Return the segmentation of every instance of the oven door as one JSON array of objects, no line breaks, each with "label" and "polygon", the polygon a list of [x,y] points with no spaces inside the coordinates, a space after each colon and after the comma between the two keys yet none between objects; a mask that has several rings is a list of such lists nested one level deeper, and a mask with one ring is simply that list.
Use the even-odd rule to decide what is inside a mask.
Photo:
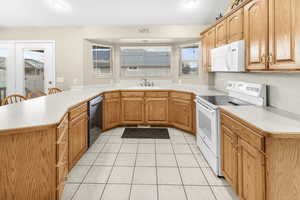
[{"label": "oven door", "polygon": [[218,156],[218,124],[217,126],[218,120],[218,111],[198,102],[196,102],[197,110],[197,137],[201,138],[202,140],[209,149],[217,156]]}]

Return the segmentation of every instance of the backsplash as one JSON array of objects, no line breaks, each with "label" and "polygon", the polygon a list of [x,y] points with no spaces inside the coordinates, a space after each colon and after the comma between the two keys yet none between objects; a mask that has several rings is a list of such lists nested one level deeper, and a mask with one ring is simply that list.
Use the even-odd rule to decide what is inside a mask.
[{"label": "backsplash", "polygon": [[215,73],[215,77],[214,80],[215,84],[215,88],[219,90],[225,90],[226,82],[229,80],[241,81],[257,83],[261,83],[269,85],[269,95],[268,93],[269,101],[269,105],[288,112],[300,115],[300,74],[285,73],[287,74],[265,73]]}]

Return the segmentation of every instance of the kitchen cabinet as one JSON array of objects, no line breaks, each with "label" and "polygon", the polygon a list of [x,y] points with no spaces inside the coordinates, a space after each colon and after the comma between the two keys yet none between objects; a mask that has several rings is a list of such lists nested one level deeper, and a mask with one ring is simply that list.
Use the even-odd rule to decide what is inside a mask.
[{"label": "kitchen cabinet", "polygon": [[228,43],[230,43],[244,39],[244,29],[243,31],[244,20],[243,9],[239,9],[239,10],[232,14],[227,18],[227,39]]},{"label": "kitchen cabinet", "polygon": [[267,51],[268,47],[268,0],[254,0],[244,6],[244,26],[245,34],[246,56],[246,66],[247,70],[251,71],[262,70],[266,70],[268,65],[267,59],[268,53]]},{"label": "kitchen cabinet", "polygon": [[238,135],[233,132],[225,126],[222,125],[221,130],[221,159],[222,157],[221,169],[222,173],[228,182],[237,193],[238,190],[238,154],[237,150],[238,146]]},{"label": "kitchen cabinet", "polygon": [[113,128],[119,125],[120,123],[121,106],[120,93],[118,92],[109,92],[111,93],[106,93],[104,94],[103,109],[103,129],[106,130]]},{"label": "kitchen cabinet", "polygon": [[202,40],[202,57],[203,71],[210,72],[211,70],[211,52],[210,54],[211,49],[215,48],[216,39],[215,28],[212,28],[204,34]]},{"label": "kitchen cabinet", "polygon": [[188,93],[172,92],[171,91],[170,98],[170,114],[169,119],[170,117],[170,123],[175,127],[184,130],[188,132],[193,132],[193,118],[192,99],[192,95]]},{"label": "kitchen cabinet", "polygon": [[67,176],[69,171],[68,164],[69,147],[68,130],[69,123],[68,119],[68,115],[65,115],[65,116],[58,126],[57,129],[57,145],[56,143],[57,149],[57,162],[56,166],[57,180],[57,199],[61,199],[65,183],[67,180]]},{"label": "kitchen cabinet", "polygon": [[269,69],[272,70],[300,70],[300,43],[298,42],[300,39],[300,14],[299,12],[300,8],[300,4],[299,0],[269,0],[269,64],[270,62]]},{"label": "kitchen cabinet", "polygon": [[216,47],[219,47],[227,44],[227,31],[226,20],[223,20],[223,21],[216,25],[215,30],[216,43]]},{"label": "kitchen cabinet", "polygon": [[238,143],[238,186],[239,184],[238,193],[242,200],[265,200],[265,159],[264,154],[259,151],[255,148],[242,139],[238,139]]},{"label": "kitchen cabinet", "polygon": [[222,126],[221,131],[221,168],[223,175],[242,200],[265,200],[266,197],[265,192],[266,192],[265,185],[266,180],[265,173],[266,175],[265,159],[266,161],[264,150],[265,149],[264,142],[264,137],[239,122],[231,117],[221,112],[221,122]]},{"label": "kitchen cabinet", "polygon": [[87,104],[85,103],[81,105],[71,110],[70,109],[69,120],[69,169],[72,169],[73,167],[85,152],[86,152],[88,144],[87,145],[88,129],[88,121],[87,108]]},{"label": "kitchen cabinet", "polygon": [[144,119],[144,92],[121,92],[122,98],[121,98],[122,118],[122,124],[133,124],[135,125],[144,124],[145,120]]},{"label": "kitchen cabinet", "polygon": [[146,92],[145,95],[145,120],[146,124],[168,124],[168,106],[169,102],[168,97],[168,92]]}]

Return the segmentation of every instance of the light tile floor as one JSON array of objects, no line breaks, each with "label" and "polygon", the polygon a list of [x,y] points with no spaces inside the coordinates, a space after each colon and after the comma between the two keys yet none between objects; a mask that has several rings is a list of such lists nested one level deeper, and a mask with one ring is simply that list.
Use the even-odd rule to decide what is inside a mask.
[{"label": "light tile floor", "polygon": [[236,196],[225,180],[216,177],[209,167],[196,144],[195,137],[184,132],[169,127],[170,140],[150,139],[124,139],[120,138],[125,128],[117,128],[112,130],[102,133],[93,146],[85,154],[69,174],[69,178],[64,191],[63,200],[239,200]]}]

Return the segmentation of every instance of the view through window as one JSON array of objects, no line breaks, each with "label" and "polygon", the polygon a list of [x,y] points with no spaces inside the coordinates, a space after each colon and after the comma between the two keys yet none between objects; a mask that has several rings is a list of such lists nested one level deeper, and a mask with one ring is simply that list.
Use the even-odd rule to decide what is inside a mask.
[{"label": "view through window", "polygon": [[199,46],[197,44],[193,45],[184,47],[181,48],[181,64],[180,75],[198,75],[199,71]]},{"label": "view through window", "polygon": [[92,48],[93,62],[93,69],[96,74],[100,75],[104,75],[111,74],[112,72],[112,48],[103,46],[94,45]]},{"label": "view through window", "polygon": [[171,47],[164,47],[154,46],[156,47],[150,46],[152,47],[121,47],[120,52],[121,50],[121,58],[120,56],[121,64],[121,76],[125,77],[140,76],[154,77],[169,76],[171,67]]}]

